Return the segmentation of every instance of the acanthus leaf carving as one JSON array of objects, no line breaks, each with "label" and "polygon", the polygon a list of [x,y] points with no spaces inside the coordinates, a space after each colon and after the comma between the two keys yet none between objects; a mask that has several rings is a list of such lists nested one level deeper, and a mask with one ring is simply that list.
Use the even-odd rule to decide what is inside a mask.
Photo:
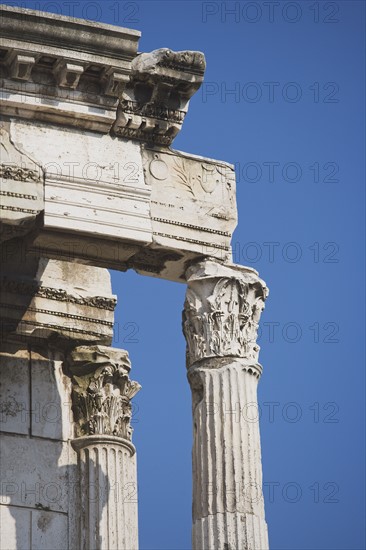
[{"label": "acanthus leaf carving", "polygon": [[131,367],[127,352],[123,350],[118,350],[102,346],[81,346],[73,351],[69,362],[73,384],[72,398],[76,432],[77,437],[93,435],[108,435],[131,440],[133,430],[131,425],[132,413],[131,399],[137,394],[141,387],[138,382],[130,380],[128,373]]},{"label": "acanthus leaf carving", "polygon": [[206,297],[207,288],[204,282],[197,283],[187,290],[185,305],[183,315],[183,330],[187,343],[187,367],[192,366],[195,362],[212,357],[241,357],[251,360],[258,361],[259,347],[256,342],[259,319],[264,306],[264,296],[254,285],[247,282],[238,277],[224,277],[216,279],[212,292]]}]

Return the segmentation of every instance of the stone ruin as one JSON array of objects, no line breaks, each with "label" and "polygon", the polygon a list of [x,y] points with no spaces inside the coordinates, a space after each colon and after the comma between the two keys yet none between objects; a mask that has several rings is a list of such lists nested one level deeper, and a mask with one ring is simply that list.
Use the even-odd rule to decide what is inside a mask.
[{"label": "stone ruin", "polygon": [[[138,53],[139,31],[33,11],[2,6],[0,54],[1,80],[1,220],[1,354],[1,548],[137,550],[138,546],[137,502],[128,497],[137,487],[136,451],[132,441],[131,401],[141,386],[130,378],[131,364],[126,350],[111,348],[116,298],[112,293],[108,269],[135,272],[188,285],[183,314],[183,330],[187,343],[187,373],[192,392],[193,436],[193,550],[264,550],[269,547],[263,501],[259,422],[239,422],[224,411],[257,403],[257,384],[263,368],[258,362],[257,328],[268,290],[254,269],[232,264],[231,237],[237,223],[234,167],[227,163],[174,150],[171,145],[183,124],[190,100],[203,82],[206,60],[201,52],[161,49],[148,53]],[[62,412],[55,421],[47,421],[52,415],[50,404]],[[210,415],[213,405],[226,409]]]}]

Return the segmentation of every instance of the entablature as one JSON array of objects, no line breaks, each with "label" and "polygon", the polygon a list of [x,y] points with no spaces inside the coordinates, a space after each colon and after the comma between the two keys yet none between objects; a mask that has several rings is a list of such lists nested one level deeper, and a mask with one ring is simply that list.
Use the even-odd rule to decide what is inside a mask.
[{"label": "entablature", "polygon": [[223,262],[231,260],[231,238],[237,222],[234,169],[230,164],[173,150],[170,146],[182,126],[192,96],[202,84],[205,68],[205,59],[202,53],[188,50],[177,52],[164,48],[148,53],[137,52],[139,32],[127,29],[24,9],[1,6],[0,72],[1,148],[0,182],[1,194],[0,241],[11,244],[16,238],[27,249],[49,258],[120,270],[133,269],[141,273],[183,282],[189,262],[206,257],[214,257]]}]

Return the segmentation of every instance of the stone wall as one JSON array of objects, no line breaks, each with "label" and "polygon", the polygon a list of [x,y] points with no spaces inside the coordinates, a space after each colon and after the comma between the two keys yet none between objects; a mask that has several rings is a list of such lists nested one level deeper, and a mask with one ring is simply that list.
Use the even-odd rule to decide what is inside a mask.
[{"label": "stone wall", "polygon": [[1,437],[1,530],[0,547],[5,549],[20,548],[58,549],[73,548],[72,541],[75,537],[75,496],[78,488],[77,471],[77,455],[69,443],[72,437],[71,380],[62,372],[63,354],[44,345],[25,346],[21,343],[8,343],[0,354],[0,372],[1,382],[0,391],[1,413],[0,421]]}]

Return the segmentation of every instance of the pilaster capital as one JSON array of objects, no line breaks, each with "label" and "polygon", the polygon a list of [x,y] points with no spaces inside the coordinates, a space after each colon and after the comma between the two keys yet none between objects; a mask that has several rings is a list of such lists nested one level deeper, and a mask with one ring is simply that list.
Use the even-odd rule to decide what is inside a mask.
[{"label": "pilaster capital", "polygon": [[76,437],[101,436],[120,438],[131,441],[133,430],[131,426],[132,411],[131,400],[141,388],[140,384],[130,379],[129,374],[131,366],[127,351],[108,347],[95,345],[96,346],[79,346],[71,352],[67,361],[73,384],[72,397]]},{"label": "pilaster capital", "polygon": [[187,273],[188,286],[183,314],[183,330],[187,343],[187,369],[193,366],[202,366],[202,359],[208,368],[214,368],[213,358],[223,358],[218,367],[226,363],[224,359],[229,357],[242,358],[253,365],[258,362],[259,347],[256,342],[258,325],[260,317],[268,291],[266,284],[259,277],[255,270],[233,264],[220,264],[214,261],[209,260],[196,263],[188,268]]}]

